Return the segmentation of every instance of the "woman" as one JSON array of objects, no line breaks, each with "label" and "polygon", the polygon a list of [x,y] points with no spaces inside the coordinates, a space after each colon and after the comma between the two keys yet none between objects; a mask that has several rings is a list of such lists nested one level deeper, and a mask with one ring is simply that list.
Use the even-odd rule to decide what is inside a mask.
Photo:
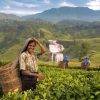
[{"label": "woman", "polygon": [[33,38],[28,38],[30,39],[27,39],[23,49],[21,53],[19,62],[20,64],[21,79],[22,85],[22,90],[25,90],[23,91],[30,89],[34,90],[36,87],[37,79],[40,80],[44,78],[44,75],[42,73],[38,73],[37,59],[35,55],[34,51],[37,45],[40,47],[41,51],[42,52],[37,55],[42,55],[45,51],[44,47],[40,43],[37,39]]},{"label": "woman", "polygon": [[81,63],[81,67],[84,69],[86,69],[90,66],[90,62],[89,57],[88,58],[87,56],[83,58]]},{"label": "woman", "polygon": [[66,53],[63,58],[63,64],[65,69],[68,68],[69,58]]}]

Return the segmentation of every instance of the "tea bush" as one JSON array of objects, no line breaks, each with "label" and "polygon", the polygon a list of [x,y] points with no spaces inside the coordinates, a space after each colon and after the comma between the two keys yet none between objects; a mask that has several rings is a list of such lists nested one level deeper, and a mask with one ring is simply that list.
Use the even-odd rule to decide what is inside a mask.
[{"label": "tea bush", "polygon": [[40,68],[39,70],[43,72],[45,75],[45,79],[43,81],[39,81],[37,84],[37,87],[35,91],[32,91],[30,90],[19,93],[20,92],[13,93],[9,93],[5,95],[2,95],[1,99],[0,100],[99,100],[100,96],[100,72],[98,71],[88,71],[77,69],[63,69],[57,68],[50,66],[52,67],[44,66],[40,66]]}]

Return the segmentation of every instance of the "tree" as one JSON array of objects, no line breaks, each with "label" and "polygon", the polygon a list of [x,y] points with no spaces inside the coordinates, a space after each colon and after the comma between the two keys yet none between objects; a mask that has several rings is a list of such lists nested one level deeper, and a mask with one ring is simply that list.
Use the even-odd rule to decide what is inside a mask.
[{"label": "tree", "polygon": [[79,59],[80,61],[82,58],[83,57],[89,55],[90,48],[90,44],[87,42],[82,42],[80,46]]}]

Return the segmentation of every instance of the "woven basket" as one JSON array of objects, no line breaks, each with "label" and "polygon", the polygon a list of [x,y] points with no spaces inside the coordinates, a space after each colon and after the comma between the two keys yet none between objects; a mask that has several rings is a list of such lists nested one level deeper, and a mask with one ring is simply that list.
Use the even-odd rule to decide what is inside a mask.
[{"label": "woven basket", "polygon": [[21,83],[18,73],[18,69],[15,67],[11,65],[13,64],[9,64],[5,65],[5,66],[0,68],[0,81],[2,88],[2,90],[4,94],[9,92],[20,91],[21,91]]},{"label": "woven basket", "polygon": [[59,67],[64,69],[64,65],[63,61],[60,61],[58,64]]}]

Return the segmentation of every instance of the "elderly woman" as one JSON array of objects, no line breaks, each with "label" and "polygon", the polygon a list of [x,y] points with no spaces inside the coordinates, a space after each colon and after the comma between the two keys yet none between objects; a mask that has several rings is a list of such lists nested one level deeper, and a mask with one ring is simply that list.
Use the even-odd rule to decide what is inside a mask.
[{"label": "elderly woman", "polygon": [[41,51],[38,55],[42,55],[45,51],[44,47],[40,43],[37,39],[33,38],[28,38],[30,39],[27,39],[23,49],[21,53],[19,61],[20,65],[21,78],[22,86],[22,90],[25,90],[23,91],[30,89],[34,90],[36,87],[37,79],[40,80],[44,78],[44,75],[43,74],[38,72],[37,59],[36,55],[35,55],[34,51],[37,45],[40,47]]}]

